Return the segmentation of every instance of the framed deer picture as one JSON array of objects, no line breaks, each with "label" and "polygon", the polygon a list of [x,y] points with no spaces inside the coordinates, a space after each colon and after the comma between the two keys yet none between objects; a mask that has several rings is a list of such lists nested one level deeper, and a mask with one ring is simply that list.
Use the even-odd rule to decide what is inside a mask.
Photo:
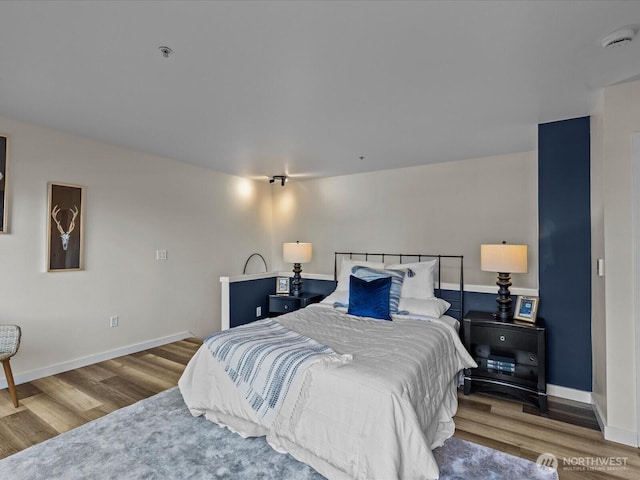
[{"label": "framed deer picture", "polygon": [[80,186],[57,183],[48,183],[48,240],[47,271],[67,271],[83,269],[84,217],[83,199],[84,195],[84,188]]}]

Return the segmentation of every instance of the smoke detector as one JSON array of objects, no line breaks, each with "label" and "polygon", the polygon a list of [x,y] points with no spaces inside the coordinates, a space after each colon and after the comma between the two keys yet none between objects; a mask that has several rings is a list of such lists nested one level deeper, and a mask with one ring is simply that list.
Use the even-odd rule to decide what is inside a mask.
[{"label": "smoke detector", "polygon": [[632,41],[635,35],[634,29],[629,28],[625,28],[616,31],[603,37],[601,43],[603,48],[610,48],[618,46],[626,45]]}]

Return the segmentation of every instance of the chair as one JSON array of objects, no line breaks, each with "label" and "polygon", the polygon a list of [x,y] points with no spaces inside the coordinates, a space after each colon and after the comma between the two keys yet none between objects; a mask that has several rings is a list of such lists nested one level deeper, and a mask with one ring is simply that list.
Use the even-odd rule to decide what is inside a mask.
[{"label": "chair", "polygon": [[3,365],[6,378],[9,390],[13,403],[16,408],[19,406],[16,388],[11,369],[9,360],[18,351],[21,335],[21,331],[20,327],[13,325],[0,325],[0,361]]}]

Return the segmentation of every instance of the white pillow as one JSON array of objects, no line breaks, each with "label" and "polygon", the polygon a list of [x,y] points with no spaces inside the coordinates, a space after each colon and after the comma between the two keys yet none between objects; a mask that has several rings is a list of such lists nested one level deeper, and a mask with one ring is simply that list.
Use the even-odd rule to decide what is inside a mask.
[{"label": "white pillow", "polygon": [[434,297],[435,271],[437,259],[427,261],[414,263],[389,265],[384,268],[391,269],[398,269],[409,268],[414,272],[414,277],[405,276],[401,292],[401,298],[409,297],[410,298],[425,299]]},{"label": "white pillow", "polygon": [[399,311],[408,311],[410,315],[419,315],[431,318],[439,318],[449,309],[451,305],[443,299],[434,297],[426,299],[406,298],[400,298],[399,307]]},{"label": "white pillow", "polygon": [[354,260],[343,258],[338,273],[336,291],[344,291],[348,292],[349,288],[349,280],[352,272],[351,271],[354,266],[364,266],[377,269],[383,269],[385,265],[381,262],[376,262],[360,260]]}]

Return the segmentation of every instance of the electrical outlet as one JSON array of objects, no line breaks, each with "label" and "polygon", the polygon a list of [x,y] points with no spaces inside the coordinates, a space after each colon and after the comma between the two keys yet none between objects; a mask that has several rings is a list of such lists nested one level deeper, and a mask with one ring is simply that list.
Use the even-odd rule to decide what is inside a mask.
[{"label": "electrical outlet", "polygon": [[110,319],[110,327],[117,327],[119,322],[119,317],[117,316],[111,316]]},{"label": "electrical outlet", "polygon": [[165,249],[160,249],[156,250],[156,260],[167,260],[167,250]]},{"label": "electrical outlet", "polygon": [[261,306],[257,306],[256,309],[256,317],[260,317],[262,315],[262,311]]}]

